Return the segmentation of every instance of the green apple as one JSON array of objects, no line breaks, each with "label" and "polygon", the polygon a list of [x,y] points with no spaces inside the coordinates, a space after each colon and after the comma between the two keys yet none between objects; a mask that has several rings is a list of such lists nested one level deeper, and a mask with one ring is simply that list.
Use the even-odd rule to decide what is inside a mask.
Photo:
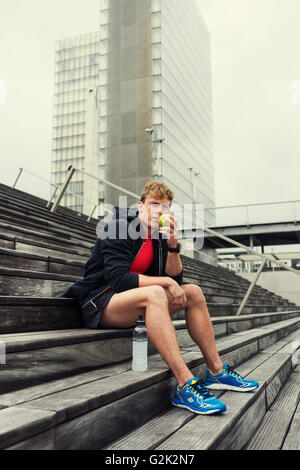
[{"label": "green apple", "polygon": [[170,217],[172,217],[168,214],[162,214],[164,215],[160,216],[159,221],[159,226],[162,227],[168,227],[170,224]]}]

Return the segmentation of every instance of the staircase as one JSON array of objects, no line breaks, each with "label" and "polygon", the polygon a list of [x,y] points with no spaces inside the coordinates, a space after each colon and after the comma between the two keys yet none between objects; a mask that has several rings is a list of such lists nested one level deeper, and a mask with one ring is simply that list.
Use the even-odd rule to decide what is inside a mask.
[{"label": "staircase", "polygon": [[[248,281],[223,268],[216,267],[182,256],[185,281],[201,285],[212,318],[218,349],[223,361],[231,363],[242,375],[260,381],[260,387],[252,393],[216,392],[227,405],[226,413],[216,416],[198,416],[170,405],[176,380],[153,346],[149,344],[149,366],[146,372],[138,373],[131,370],[132,330],[91,330],[84,328],[79,307],[75,300],[60,297],[67,287],[80,278],[96,238],[96,219],[87,223],[87,218],[61,207],[53,215],[46,207],[46,201],[0,184],[0,340],[6,349],[6,364],[0,364],[0,449],[42,449],[171,450],[300,448],[295,434],[299,428],[299,392],[300,370],[298,355],[300,343],[300,307],[259,286],[255,287],[241,316],[235,314],[249,286]],[[179,312],[173,319],[183,356],[189,368],[202,378],[206,367],[202,356],[187,332],[183,312]]]}]

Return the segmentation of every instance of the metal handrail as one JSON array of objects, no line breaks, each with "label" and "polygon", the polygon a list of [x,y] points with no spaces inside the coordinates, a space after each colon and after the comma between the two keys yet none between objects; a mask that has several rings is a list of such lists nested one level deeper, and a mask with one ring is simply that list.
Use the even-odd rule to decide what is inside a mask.
[{"label": "metal handrail", "polygon": [[[205,211],[215,211],[223,209],[239,209],[243,208],[246,209],[246,223],[248,227],[251,223],[249,220],[249,208],[259,207],[264,206],[268,206],[272,205],[273,206],[277,205],[288,204],[292,205],[293,211],[293,220],[294,224],[297,224],[298,222],[296,211],[296,204],[300,203],[300,200],[292,200],[288,201],[276,201],[272,202],[254,203],[249,204],[231,205],[225,206],[211,207],[205,208]],[[232,224],[235,225],[237,224]]]},{"label": "metal handrail", "polygon": [[[243,244],[232,239],[215,231],[204,224],[204,226],[199,228],[194,228],[191,230],[202,230],[224,240],[245,250],[249,253],[254,254],[260,258],[263,262],[259,269],[255,278],[250,285],[237,311],[236,315],[240,315],[261,273],[266,262],[269,258],[263,254],[257,253],[251,248],[244,245]],[[71,165],[68,168],[69,174],[66,181],[63,186],[57,200],[56,201],[51,210],[51,212],[55,212],[55,211],[75,172],[75,171],[79,171],[95,179],[99,182],[102,182],[120,191],[130,195],[138,199],[140,198],[140,196],[127,190],[104,179],[100,179],[96,176],[89,173],[84,170],[75,167]],[[298,275],[300,275],[300,271],[288,266],[275,259],[271,262],[281,267]]]},{"label": "metal handrail", "polygon": [[[55,197],[58,189],[61,185],[52,183],[48,179],[44,178],[37,174],[22,167],[19,167],[19,172],[15,181],[12,187],[15,188],[18,181],[23,171],[24,171],[40,179],[41,180],[46,182],[55,187],[54,191],[48,202],[46,206],[47,208],[50,207],[52,201]],[[73,192],[73,191],[69,189],[67,194],[71,194],[76,197],[90,203],[94,206],[92,211],[87,221],[91,221],[90,220],[95,210],[98,206],[94,201],[89,200],[89,199],[82,196]]]},{"label": "metal handrail", "polygon": [[277,201],[273,202],[255,203],[247,204],[233,205],[225,206],[213,207],[209,207],[205,209],[207,210],[213,210],[222,209],[233,208],[250,207],[268,205],[286,204],[295,203],[299,203],[300,201],[300,200],[292,200],[290,201]]},{"label": "metal handrail", "polygon": [[[66,181],[62,187],[61,191],[51,210],[51,212],[55,212],[73,176],[76,170],[92,178],[97,180],[98,182],[102,182],[112,187],[133,197],[139,199],[140,196],[104,179],[100,179],[96,176],[87,172],[84,170],[70,165],[67,170],[71,172],[68,176]],[[94,209],[99,206],[99,204],[98,203]]]},{"label": "metal handrail", "polygon": [[[244,249],[250,253],[255,255],[266,261],[270,260],[266,255],[258,253],[249,247],[246,246],[240,243],[213,230],[207,227],[203,227],[205,231],[226,241],[239,247]],[[287,266],[279,261],[274,259],[275,260],[271,260],[271,262],[285,268],[286,269],[299,275],[300,275],[300,271],[288,266]]]},{"label": "metal handrail", "polygon": [[[252,249],[242,244],[211,229],[205,226],[204,230],[209,233],[222,239],[232,244],[242,248],[248,252],[257,256],[262,259],[262,263],[255,277],[249,287],[237,311],[236,315],[239,316],[241,313],[259,277],[267,260],[270,259],[266,256],[256,252]],[[300,275],[300,271],[286,265],[274,259],[271,262],[281,267],[298,275]]]}]

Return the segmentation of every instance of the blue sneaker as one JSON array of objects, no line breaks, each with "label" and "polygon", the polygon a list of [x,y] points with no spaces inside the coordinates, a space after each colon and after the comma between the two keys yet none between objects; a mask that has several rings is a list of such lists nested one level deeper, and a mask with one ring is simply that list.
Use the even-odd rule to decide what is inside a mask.
[{"label": "blue sneaker", "polygon": [[214,375],[207,369],[204,385],[210,390],[230,390],[234,391],[245,392],[254,390],[259,387],[259,383],[255,381],[246,379],[233,370],[233,368],[225,364],[224,363],[223,369],[218,375]]},{"label": "blue sneaker", "polygon": [[185,384],[183,388],[179,389],[178,384],[177,384],[172,402],[176,406],[187,409],[197,414],[215,414],[224,412],[226,409],[226,405],[220,401],[209,392],[198,378],[194,377]]}]

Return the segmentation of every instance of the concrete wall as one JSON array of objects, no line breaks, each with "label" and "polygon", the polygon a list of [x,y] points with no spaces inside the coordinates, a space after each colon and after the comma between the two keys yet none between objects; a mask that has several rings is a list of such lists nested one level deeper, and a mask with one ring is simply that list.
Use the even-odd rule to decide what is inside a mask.
[{"label": "concrete wall", "polygon": [[[109,5],[107,84],[107,140],[106,179],[132,192],[139,194],[145,185],[152,177],[152,137],[144,131],[152,125],[152,67],[151,18],[151,0],[110,0]],[[106,199],[108,203],[118,204],[119,191],[106,187]],[[128,197],[128,206],[136,202],[133,198]]]},{"label": "concrete wall", "polygon": [[[271,272],[262,272],[257,282],[257,284],[295,303],[300,307],[300,270],[298,275],[288,271],[273,271]],[[250,281],[252,281],[256,274],[257,273],[245,273],[241,274],[238,274]]]}]

